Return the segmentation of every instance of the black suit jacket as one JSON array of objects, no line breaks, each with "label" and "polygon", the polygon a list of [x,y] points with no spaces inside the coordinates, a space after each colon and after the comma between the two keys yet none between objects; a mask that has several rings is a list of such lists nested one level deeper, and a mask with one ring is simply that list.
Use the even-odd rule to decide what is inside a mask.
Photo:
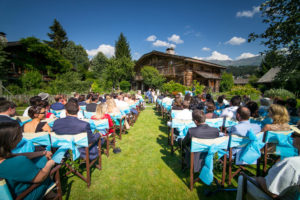
[{"label": "black suit jacket", "polygon": [[[188,165],[189,167],[190,160],[190,156],[191,138],[194,137],[204,139],[211,139],[219,137],[219,130],[216,128],[211,127],[206,124],[201,124],[194,128],[190,128],[187,134],[183,140],[182,143],[182,147],[184,148],[185,154],[185,161]],[[201,152],[197,152],[195,153],[194,154],[194,172],[199,172],[203,166],[204,164],[204,160],[207,154],[206,152],[200,153]]]},{"label": "black suit jacket", "polygon": [[[83,132],[87,132],[88,140],[89,144],[94,142],[98,140],[100,136],[99,133],[93,134],[90,128],[90,124],[87,122],[78,119],[77,117],[67,116],[66,118],[62,118],[55,121],[53,125],[53,131],[57,134],[64,134],[75,135]],[[89,156],[91,160],[95,159],[98,155],[97,143],[94,144],[89,150],[90,156]],[[85,151],[84,147],[79,149],[80,153],[80,157],[85,158]]]},{"label": "black suit jacket", "polygon": [[89,103],[91,104],[87,104],[86,107],[86,111],[89,112],[95,112],[96,110],[96,108],[98,104],[94,103]]},{"label": "black suit jacket", "polygon": [[0,115],[0,122],[15,122],[17,121],[5,115]]}]

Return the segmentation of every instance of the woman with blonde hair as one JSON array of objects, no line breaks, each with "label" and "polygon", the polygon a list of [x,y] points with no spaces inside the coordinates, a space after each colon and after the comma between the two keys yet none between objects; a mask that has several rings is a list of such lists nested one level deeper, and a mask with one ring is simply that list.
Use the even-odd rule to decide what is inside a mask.
[{"label": "woman with blonde hair", "polygon": [[272,124],[267,124],[263,127],[262,131],[286,131],[290,130],[290,127],[288,123],[290,119],[289,120],[289,115],[287,110],[284,106],[277,104],[273,104],[268,108],[269,117],[272,118],[273,122]]},{"label": "woman with blonde hair", "polygon": [[95,120],[108,119],[109,127],[108,135],[109,134],[110,134],[114,132],[113,129],[113,125],[114,125],[112,120],[109,114],[107,114],[107,104],[105,103],[101,103],[97,105],[96,110],[96,115],[94,115],[90,118],[93,120]]},{"label": "woman with blonde hair", "polygon": [[[109,115],[113,116],[122,115],[122,114],[119,109],[118,109],[114,100],[115,99],[109,99],[106,101],[107,105],[107,113],[109,113]],[[125,123],[124,121],[125,127],[127,129],[131,128],[130,127],[127,121],[127,119],[125,119]]]}]

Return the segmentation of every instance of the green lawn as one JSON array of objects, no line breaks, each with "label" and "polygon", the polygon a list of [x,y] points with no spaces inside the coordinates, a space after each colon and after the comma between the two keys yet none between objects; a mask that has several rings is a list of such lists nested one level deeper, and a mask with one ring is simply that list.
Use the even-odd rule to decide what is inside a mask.
[{"label": "green lawn", "polygon": [[[137,122],[121,140],[117,140],[117,145],[123,151],[119,154],[111,154],[109,158],[103,155],[103,168],[100,172],[97,168],[92,173],[92,182],[89,189],[82,180],[75,176],[62,178],[63,180],[64,199],[200,199],[207,199],[203,194],[204,188],[210,188],[200,183],[195,183],[195,189],[191,192],[188,187],[189,181],[189,176],[188,169],[184,174],[181,170],[180,160],[178,154],[171,155],[169,146],[167,144],[167,126],[162,122],[161,117],[155,114],[154,107],[148,107],[141,113]],[[235,199],[235,192],[221,192],[208,199]]]}]

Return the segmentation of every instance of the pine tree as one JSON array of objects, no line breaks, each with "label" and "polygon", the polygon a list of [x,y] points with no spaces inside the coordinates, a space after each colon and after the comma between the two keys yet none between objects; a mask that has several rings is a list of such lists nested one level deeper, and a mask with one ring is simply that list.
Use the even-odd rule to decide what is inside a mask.
[{"label": "pine tree", "polygon": [[61,52],[63,48],[67,46],[68,39],[66,35],[67,35],[65,31],[59,22],[55,19],[54,20],[53,25],[49,27],[51,31],[51,32],[47,34],[52,41],[48,41],[47,43],[52,47],[60,51]]},{"label": "pine tree", "polygon": [[119,37],[115,44],[115,56],[118,60],[119,59],[123,57],[126,57],[130,59],[131,61],[131,57],[130,48],[126,38],[123,34],[122,32],[121,32]]}]

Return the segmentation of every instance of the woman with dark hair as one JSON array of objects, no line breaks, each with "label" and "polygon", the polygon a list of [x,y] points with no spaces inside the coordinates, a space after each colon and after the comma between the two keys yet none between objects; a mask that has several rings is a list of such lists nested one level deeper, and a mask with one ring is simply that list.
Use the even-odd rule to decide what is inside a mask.
[{"label": "woman with dark hair", "polygon": [[172,110],[182,110],[183,108],[183,104],[182,106],[183,102],[183,101],[181,97],[179,96],[181,95],[176,95],[172,108]]},{"label": "woman with dark hair", "polygon": [[253,101],[248,101],[250,102],[246,103],[245,107],[246,107],[250,110],[251,114],[251,117],[256,118],[260,117],[259,116],[258,112],[259,110],[258,104],[257,103]]},{"label": "woman with dark hair", "polygon": [[34,133],[41,132],[51,132],[51,129],[47,122],[41,122],[46,116],[46,110],[44,107],[40,106],[33,106],[28,110],[28,114],[32,120],[32,121],[25,123],[22,128],[23,130],[23,132],[36,132]]},{"label": "woman with dark hair", "polygon": [[17,122],[6,122],[0,124],[0,177],[6,180],[14,199],[33,184],[36,183],[42,183],[24,198],[25,200],[29,200],[41,199],[48,188],[52,183],[49,177],[50,171],[55,163],[51,158],[52,154],[46,151],[29,153],[17,154],[12,154],[11,150],[12,151],[22,139],[22,133],[21,128]]},{"label": "woman with dark hair", "polygon": [[39,103],[39,106],[43,107],[44,109],[45,107],[46,112],[46,116],[44,117],[49,118],[56,118],[56,116],[52,113],[50,111],[50,104],[47,102],[49,101],[43,100]]},{"label": "woman with dark hair", "polygon": [[207,102],[206,105],[206,113],[205,115],[207,119],[219,118],[218,117],[218,115],[214,113],[215,107],[215,105],[211,102]]},{"label": "woman with dark hair", "polygon": [[79,106],[83,106],[86,105],[85,99],[85,95],[80,95],[78,99],[78,102]]}]

